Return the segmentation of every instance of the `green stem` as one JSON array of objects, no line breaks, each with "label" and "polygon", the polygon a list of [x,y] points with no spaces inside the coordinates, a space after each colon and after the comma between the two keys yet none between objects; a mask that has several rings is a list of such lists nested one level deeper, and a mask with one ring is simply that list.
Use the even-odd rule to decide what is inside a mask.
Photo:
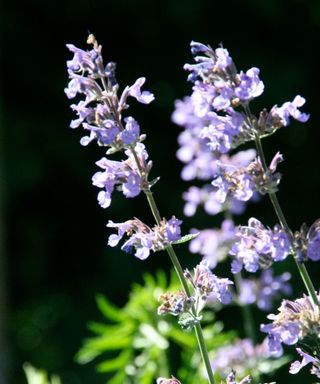
[{"label": "green stem", "polygon": [[[196,323],[194,327],[197,340],[200,351],[203,361],[205,365],[208,376],[208,380],[210,384],[215,384],[215,382],[207,350],[206,345],[201,326],[199,323]],[[191,298],[191,293],[180,263],[174,250],[170,244],[165,248],[169,256],[177,274],[179,278],[181,284],[187,296]],[[156,204],[152,193],[150,190],[146,190],[145,193],[150,207],[155,220],[158,225],[160,224],[161,218]]]},{"label": "green stem", "polygon": [[[301,277],[306,288],[308,293],[310,296],[314,304],[318,306],[320,305],[315,289],[308,272],[304,263],[298,261],[296,257],[294,257],[295,261]],[[270,199],[275,211],[283,230],[284,228],[289,235],[293,240],[293,235],[291,230],[286,220],[282,210],[278,199],[276,193],[270,191],[269,195]],[[266,173],[268,170],[260,137],[256,135],[255,141],[258,154],[260,158],[263,169]]]}]

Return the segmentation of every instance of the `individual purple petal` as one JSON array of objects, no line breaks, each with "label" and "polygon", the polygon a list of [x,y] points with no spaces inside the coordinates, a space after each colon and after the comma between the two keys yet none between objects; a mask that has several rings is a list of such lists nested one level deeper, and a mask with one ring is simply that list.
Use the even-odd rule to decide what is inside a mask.
[{"label": "individual purple petal", "polygon": [[169,242],[177,241],[177,240],[181,238],[181,232],[180,225],[183,223],[181,222],[183,221],[179,220],[173,216],[170,220],[168,220],[166,227],[166,236]]},{"label": "individual purple petal", "polygon": [[122,189],[123,193],[126,197],[131,198],[135,197],[140,194],[141,188],[141,177],[136,174],[132,172],[131,171],[127,177],[127,181],[122,184]]},{"label": "individual purple petal", "polygon": [[264,84],[259,78],[259,69],[254,67],[250,69],[245,73],[241,72],[239,76],[240,84],[235,88],[235,92],[236,96],[238,96],[241,101],[247,101],[259,96],[263,93],[264,88]]},{"label": "individual purple petal", "polygon": [[142,93],[140,89],[143,84],[144,84],[146,79],[144,77],[140,77],[142,78],[137,79],[135,83],[130,87],[128,89],[128,95],[132,96],[132,97],[136,98],[136,100],[144,104],[148,104],[154,100],[154,95],[148,91],[143,91]]},{"label": "individual purple petal", "polygon": [[293,374],[297,374],[303,367],[310,363],[319,363],[319,360],[302,351],[300,348],[296,348],[296,350],[301,357],[302,357],[302,361],[301,362],[297,360],[292,363],[289,370],[289,373]]},{"label": "individual purple petal", "polygon": [[138,140],[140,133],[140,129],[139,125],[136,120],[132,117],[128,117],[124,119],[125,123],[125,129],[119,134],[120,138],[123,143],[128,145],[132,144]]},{"label": "individual purple petal", "polygon": [[307,257],[311,260],[315,261],[319,261],[320,259],[320,234],[319,229],[312,238],[309,239],[307,247]]}]

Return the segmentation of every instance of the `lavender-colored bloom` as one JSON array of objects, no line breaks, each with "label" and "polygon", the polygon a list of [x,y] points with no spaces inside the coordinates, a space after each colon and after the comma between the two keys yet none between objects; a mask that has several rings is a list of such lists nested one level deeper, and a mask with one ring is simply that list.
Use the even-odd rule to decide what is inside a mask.
[{"label": "lavender-colored bloom", "polygon": [[275,106],[271,111],[271,115],[276,117],[280,119],[281,123],[283,126],[287,126],[290,122],[290,117],[291,117],[301,122],[306,122],[309,118],[309,114],[302,113],[298,108],[302,107],[305,103],[305,99],[299,95],[297,95],[292,102],[286,102],[280,107]]},{"label": "lavender-colored bloom", "polygon": [[182,223],[182,221],[177,219],[174,217],[173,217],[169,220],[168,220],[166,228],[166,237],[170,243],[177,240],[181,238],[181,230],[180,226]]},{"label": "lavender-colored bloom", "polygon": [[320,361],[317,359],[304,352],[301,348],[296,348],[296,350],[301,357],[302,357],[302,361],[301,362],[297,360],[292,363],[290,367],[289,372],[292,374],[296,374],[305,366],[310,363],[315,364],[319,366],[320,365]]},{"label": "lavender-colored bloom", "polygon": [[235,256],[235,259],[232,263],[232,272],[235,273],[239,272],[243,267],[250,272],[255,272],[260,268],[270,267],[273,261],[279,261],[285,259],[291,251],[291,243],[288,236],[285,231],[278,226],[275,226],[273,230],[264,227],[260,221],[254,218],[250,218],[247,226],[240,226],[236,235],[237,240],[233,245],[230,251],[231,255]]},{"label": "lavender-colored bloom", "polygon": [[194,278],[191,278],[190,273],[187,273],[187,277],[189,278],[193,285],[196,291],[198,296],[205,300],[210,296],[210,300],[214,299],[218,299],[221,303],[226,304],[230,302],[232,298],[231,293],[228,286],[233,284],[233,282],[226,278],[220,278],[213,274],[209,268],[207,261],[203,261],[194,268]]},{"label": "lavender-colored bloom", "polygon": [[271,268],[262,272],[259,278],[242,279],[240,286],[239,301],[243,304],[251,304],[255,303],[261,310],[265,311],[269,311],[272,307],[273,301],[281,295],[288,296],[292,290],[290,285],[288,282],[291,276],[288,272],[282,274],[278,276],[273,276],[273,271]]},{"label": "lavender-colored bloom", "polygon": [[254,346],[252,340],[248,339],[239,339],[231,344],[218,348],[215,356],[211,363],[212,368],[214,372],[218,372],[222,376],[226,376],[231,369],[234,370],[241,376],[251,371],[255,371],[260,363],[266,362],[266,360],[271,357],[268,349],[266,340],[262,343]]},{"label": "lavender-colored bloom", "polygon": [[132,117],[128,117],[124,119],[125,123],[125,129],[121,132],[119,136],[122,142],[127,145],[130,145],[137,141],[139,137],[140,133],[140,129],[139,125],[136,120]]},{"label": "lavender-colored bloom", "polygon": [[320,233],[319,226],[313,235],[314,236],[310,236],[309,239],[307,247],[307,256],[310,260],[315,261],[319,261],[320,259]]},{"label": "lavender-colored bloom", "polygon": [[217,188],[216,196],[218,201],[223,204],[227,198],[231,196],[239,200],[244,201],[248,201],[252,196],[254,192],[255,188],[255,184],[253,179],[251,175],[247,173],[246,169],[224,164],[219,161],[220,174],[217,178],[212,181],[212,185]]},{"label": "lavender-colored bloom", "polygon": [[126,106],[126,100],[128,96],[131,96],[141,103],[146,104],[148,104],[154,100],[154,95],[150,92],[149,91],[145,91],[141,92],[141,88],[143,84],[144,84],[146,79],[143,77],[137,79],[135,83],[131,86],[127,86],[124,90],[120,98],[119,104],[119,108],[122,109]]},{"label": "lavender-colored bloom", "polygon": [[90,131],[90,136],[85,136],[81,139],[80,143],[84,146],[88,145],[91,141],[96,140],[101,145],[108,145],[112,144],[115,140],[120,131],[119,127],[116,124],[113,120],[107,119],[101,122],[100,122],[99,126],[87,124],[88,123],[82,123],[83,128]]},{"label": "lavender-colored bloom", "polygon": [[297,299],[294,301],[284,300],[278,310],[280,312],[276,315],[272,314],[267,317],[274,322],[267,324],[262,324],[260,328],[262,332],[268,333],[269,345],[270,352],[273,354],[281,354],[282,350],[281,343],[292,345],[309,336],[313,337],[318,334],[319,330],[320,312],[318,306],[314,305],[310,297],[306,296],[302,298]]},{"label": "lavender-colored bloom", "polygon": [[245,73],[241,72],[239,76],[240,83],[235,89],[235,93],[238,98],[242,101],[247,101],[259,96],[263,93],[264,88],[264,84],[259,78],[259,74],[260,70],[254,67],[250,69]]},{"label": "lavender-colored bloom", "polygon": [[198,253],[202,255],[204,259],[208,264],[209,268],[213,269],[216,267],[217,263],[223,260],[227,257],[230,247],[235,238],[235,227],[233,221],[227,219],[222,222],[221,228],[217,229],[207,229],[199,231],[196,229],[194,229],[190,232],[195,233],[199,233],[198,236],[191,240],[189,247],[190,252],[194,253]]},{"label": "lavender-colored bloom", "polygon": [[180,239],[180,225],[182,222],[173,217],[168,221],[163,219],[160,224],[153,227],[152,229],[138,219],[129,220],[123,223],[115,223],[111,221],[108,222],[107,226],[119,230],[117,235],[111,234],[107,243],[113,247],[117,245],[122,238],[127,234],[128,238],[121,247],[121,249],[129,253],[134,253],[136,257],[142,260],[146,259],[150,254],[151,251],[155,252],[164,249],[170,242]]}]

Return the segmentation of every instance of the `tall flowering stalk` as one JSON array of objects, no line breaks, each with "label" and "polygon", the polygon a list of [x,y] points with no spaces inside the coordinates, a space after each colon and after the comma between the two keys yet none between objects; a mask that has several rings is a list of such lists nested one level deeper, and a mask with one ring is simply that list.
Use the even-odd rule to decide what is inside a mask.
[{"label": "tall flowering stalk", "polygon": [[[144,192],[156,224],[150,226],[135,217],[118,224],[110,219],[107,226],[117,231],[109,236],[108,244],[113,247],[122,242],[121,249],[143,260],[155,252],[164,250],[168,253],[182,286],[182,290],[162,293],[157,314],[177,316],[182,329],[194,329],[209,383],[215,384],[213,371],[223,373],[227,383],[237,384],[234,368],[243,373],[249,366],[262,364],[270,356],[279,357],[282,353],[282,344],[292,345],[298,343],[306,349],[296,348],[303,361],[291,364],[290,373],[296,373],[307,364],[312,363],[312,373],[319,377],[320,366],[319,323],[319,294],[315,290],[304,263],[308,260],[320,261],[320,223],[318,219],[309,229],[304,223],[299,231],[293,232],[288,225],[276,195],[281,178],[277,165],[284,160],[280,152],[275,153],[271,161],[266,161],[261,140],[289,124],[291,118],[305,123],[310,116],[300,111],[306,100],[298,94],[293,101],[261,111],[257,117],[251,112],[250,103],[264,92],[264,85],[259,76],[260,72],[256,67],[238,72],[229,52],[221,47],[214,49],[198,42],[191,42],[191,49],[195,62],[184,67],[189,73],[188,79],[193,83],[192,95],[177,103],[172,119],[185,129],[179,136],[178,158],[184,163],[182,178],[187,181],[199,179],[206,183],[201,187],[193,186],[182,195],[186,202],[184,211],[187,216],[193,216],[201,204],[209,215],[224,214],[224,220],[220,229],[192,230],[191,235],[181,236],[182,221],[173,216],[169,219],[163,218],[159,212],[151,189],[158,179],[149,180],[152,166],[144,141],[147,135],[141,134],[139,123],[131,116],[122,116],[129,107],[128,101],[130,97],[146,105],[155,99],[152,93],[140,90],[146,79],[141,77],[118,96],[119,88],[115,75],[116,63],[103,64],[102,49],[93,35],[89,35],[87,43],[92,46],[87,52],[68,43],[67,47],[74,55],[67,65],[70,80],[65,92],[69,100],[83,95],[79,103],[70,105],[78,117],[69,124],[71,128],[83,127],[87,134],[79,141],[84,147],[93,141],[105,149],[105,156],[95,163],[100,169],[92,176],[92,184],[99,189],[97,199],[101,208],[109,208],[115,191],[119,191],[127,198],[133,198]],[[232,302],[239,304],[248,323],[246,329],[250,339],[237,340],[234,344],[216,351],[216,360],[210,361],[200,322],[204,305],[218,302],[228,304]],[[261,325],[261,331],[268,334],[267,340],[261,344],[254,345],[255,336],[251,313],[248,304],[256,303],[261,310],[270,311],[275,296],[290,294],[289,272],[275,277],[271,268],[274,263],[284,261],[289,255],[293,256],[308,294],[294,301],[283,300],[277,315],[272,314],[267,317],[273,322]],[[271,229],[255,218],[250,218],[247,225],[235,226],[232,217],[243,212],[248,201],[256,199],[260,194],[269,196],[279,222]],[[182,269],[173,245],[190,240],[190,252],[202,254],[203,260],[191,271]],[[216,276],[212,271],[220,261],[225,259],[231,257],[231,271],[235,277],[235,297],[231,295],[232,280]],[[157,384],[181,383],[172,375],[171,378],[158,377]],[[234,153],[241,144],[252,141],[256,148]],[[243,271],[251,273],[262,271],[259,278],[242,278]],[[119,153],[123,160],[111,160],[110,156]],[[239,350],[246,348],[244,359],[239,359]],[[249,383],[251,379],[245,376],[239,383]]]},{"label": "tall flowering stalk", "polygon": [[[299,231],[293,232],[287,223],[276,194],[282,176],[277,171],[278,163],[284,160],[282,154],[276,153],[268,166],[261,143],[263,138],[272,134],[282,127],[288,126],[292,118],[305,123],[310,116],[300,111],[306,100],[298,94],[292,102],[285,102],[280,108],[276,105],[269,110],[263,109],[257,117],[252,113],[250,107],[252,101],[263,93],[264,85],[259,77],[260,71],[256,66],[244,72],[238,72],[234,63],[227,50],[221,47],[214,50],[209,46],[196,42],[191,42],[191,49],[195,62],[184,67],[190,73],[187,79],[193,83],[191,96],[176,102],[176,109],[172,116],[175,123],[185,128],[179,137],[180,148],[176,156],[185,164],[181,175],[184,180],[198,179],[212,181],[203,188],[192,187],[184,195],[186,201],[185,212],[192,217],[198,205],[203,204],[208,215],[223,212],[230,219],[230,213],[236,214],[243,211],[243,203],[248,201],[257,194],[269,196],[279,222],[273,229],[265,227],[258,219],[251,218],[246,226],[239,226],[231,236],[233,242],[228,251],[224,250],[225,257],[229,253],[232,257],[231,271],[235,274],[240,301],[257,300],[258,295],[253,295],[253,282],[241,278],[240,271],[244,269],[251,273],[270,268],[274,262],[285,260],[288,255],[292,254],[309,296],[300,300],[305,302],[311,318],[316,318],[319,310],[319,298],[304,264],[306,260],[318,261],[320,257],[320,225],[318,220],[309,228],[304,224]],[[288,307],[287,301],[282,303],[278,317],[270,316],[274,321],[273,325],[262,325],[261,330],[268,333],[270,351],[276,350],[280,355],[280,341],[286,342],[289,331],[297,334],[290,338],[287,344],[295,344],[298,340],[298,324],[287,326],[287,317],[283,318],[283,307]],[[212,230],[200,231],[199,239],[193,239],[189,250],[195,249],[206,258],[211,254],[205,244],[214,244],[216,252],[221,246]],[[244,163],[243,159],[245,151],[229,154],[243,143],[250,141],[254,142],[257,156]],[[306,357],[298,348],[299,355],[303,356],[302,366],[311,361],[314,365],[313,371],[317,371],[319,360]],[[292,368],[290,373],[296,373],[299,369]],[[245,310],[245,318],[249,320],[250,316]],[[319,338],[319,327],[314,332]],[[233,161],[237,154],[240,161]],[[212,267],[217,264],[217,260],[213,260]],[[199,246],[200,235],[204,238]],[[269,292],[271,292],[271,285],[269,280]],[[310,328],[308,323],[304,328]]]},{"label": "tall flowering stalk", "polygon": [[[151,228],[136,218],[120,223],[109,222],[107,226],[116,229],[117,233],[110,236],[108,242],[110,246],[115,246],[126,236],[126,240],[122,246],[123,251],[134,253],[136,257],[143,260],[148,257],[150,253],[165,249],[169,255],[183,287],[184,293],[174,294],[169,294],[162,299],[167,302],[162,305],[163,310],[159,309],[159,313],[167,312],[183,314],[187,311],[190,318],[182,320],[185,327],[194,327],[200,350],[207,372],[209,383],[214,384],[214,379],[201,327],[199,322],[201,318],[199,300],[203,302],[206,294],[214,292],[219,300],[224,301],[228,295],[228,285],[232,283],[227,279],[220,279],[203,266],[196,271],[195,282],[191,279],[192,292],[171,243],[181,240],[180,226],[182,222],[174,217],[168,220],[161,217],[150,187],[158,180],[149,181],[149,176],[153,162],[148,160],[148,154],[143,142],[145,135],[140,135],[140,128],[138,123],[131,115],[122,119],[122,114],[129,106],[127,102],[129,96],[144,104],[148,104],[155,98],[149,91],[140,91],[146,79],[141,77],[131,86],[127,86],[118,98],[119,86],[115,77],[115,63],[111,62],[104,65],[101,53],[102,48],[97,42],[94,36],[90,34],[87,43],[93,46],[91,50],[85,51],[70,44],[66,46],[74,55],[73,59],[67,62],[68,73],[70,80],[65,92],[68,98],[72,99],[79,94],[85,97],[76,104],[72,104],[71,108],[76,112],[78,118],[71,122],[70,127],[75,128],[81,126],[89,133],[79,141],[84,146],[95,140],[99,146],[105,147],[107,156],[117,152],[121,153],[126,157],[121,161],[114,161],[105,156],[96,163],[101,170],[95,173],[92,178],[92,184],[101,189],[98,195],[98,201],[101,207],[106,208],[110,206],[113,192],[119,189],[126,198],[133,198],[143,192],[146,196],[156,223],[155,227]],[[176,379],[168,379],[172,382]],[[202,289],[198,288],[201,283]]]}]

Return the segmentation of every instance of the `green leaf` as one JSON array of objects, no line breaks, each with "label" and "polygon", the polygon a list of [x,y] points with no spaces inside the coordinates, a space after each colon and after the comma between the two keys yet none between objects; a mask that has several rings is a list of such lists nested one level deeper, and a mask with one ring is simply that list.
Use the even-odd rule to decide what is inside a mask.
[{"label": "green leaf", "polygon": [[180,238],[180,239],[173,242],[170,244],[180,244],[190,241],[199,235],[199,231],[198,233],[185,235]]},{"label": "green leaf", "polygon": [[124,370],[128,362],[132,355],[132,351],[128,350],[124,350],[119,356],[115,357],[116,358],[106,360],[101,363],[97,366],[97,371],[103,373],[105,373],[120,370],[120,369]]},{"label": "green leaf", "polygon": [[107,319],[112,320],[116,322],[120,322],[124,320],[125,316],[124,316],[122,311],[117,307],[109,302],[102,294],[98,294],[96,297],[97,306],[101,312]]},{"label": "green leaf", "polygon": [[92,338],[85,341],[84,345],[76,355],[76,361],[81,364],[84,364],[91,361],[96,357],[100,355],[101,353],[106,351],[117,350],[125,348],[131,348],[132,341],[132,337],[128,336],[119,335],[115,335],[109,334],[111,335],[96,338]]},{"label": "green leaf", "polygon": [[126,375],[125,371],[120,371],[110,379],[108,380],[108,384],[123,384],[128,382],[126,380],[125,382],[126,376]]},{"label": "green leaf", "polygon": [[194,335],[193,334],[184,332],[179,329],[173,327],[168,331],[168,336],[179,345],[182,347],[193,349],[196,345],[196,340]]}]

